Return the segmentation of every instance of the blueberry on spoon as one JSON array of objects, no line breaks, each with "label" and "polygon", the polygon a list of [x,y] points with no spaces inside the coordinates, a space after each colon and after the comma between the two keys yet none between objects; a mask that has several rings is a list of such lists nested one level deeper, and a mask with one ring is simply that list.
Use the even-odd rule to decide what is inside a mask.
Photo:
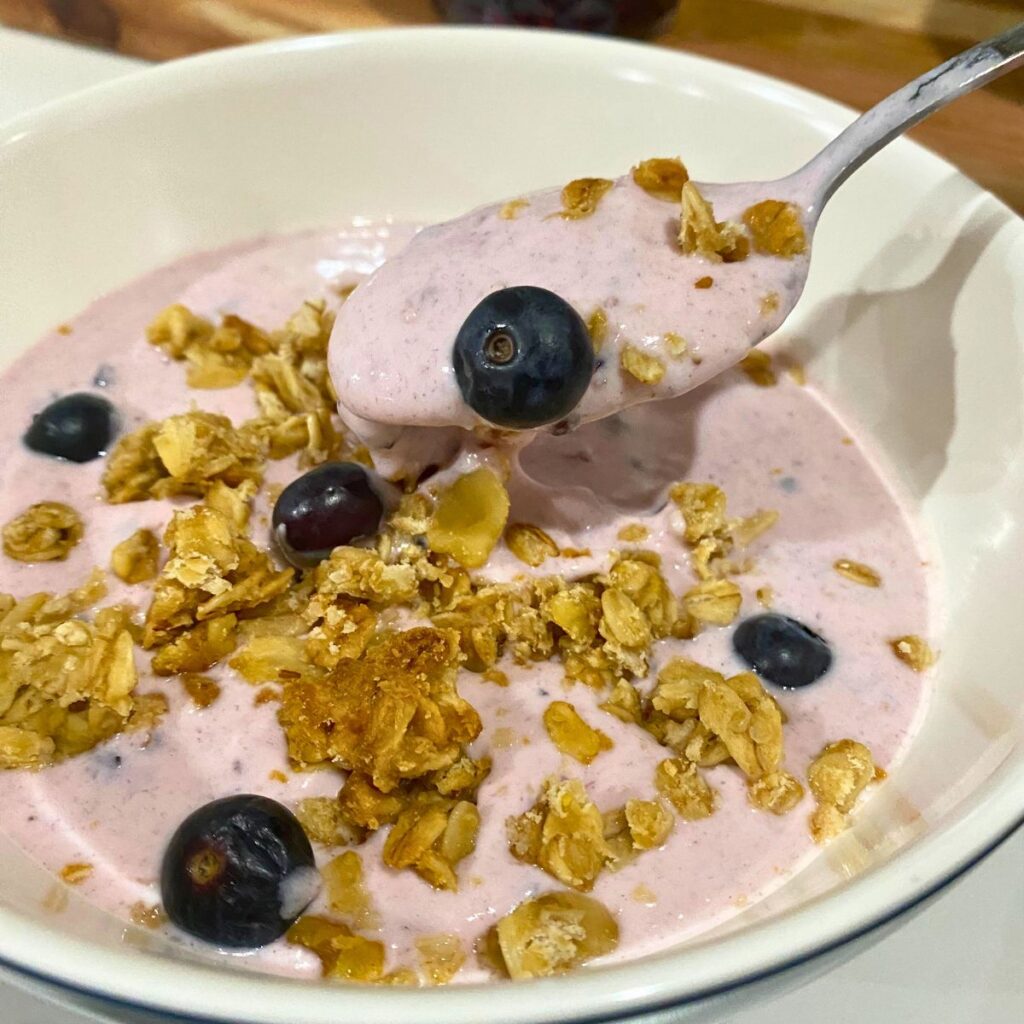
[{"label": "blueberry on spoon", "polygon": [[90,393],[76,393],[58,398],[35,416],[23,438],[24,443],[35,452],[79,463],[88,462],[106,453],[116,431],[116,413],[111,403],[104,398]]},{"label": "blueberry on spoon", "polygon": [[322,464],[299,477],[283,490],[274,506],[272,524],[274,536],[283,555],[297,567],[310,567],[328,557],[334,548],[374,535],[379,529],[385,506],[383,495],[386,485],[364,466],[349,462],[332,462]]},{"label": "blueberry on spoon", "polygon": [[473,309],[458,332],[452,355],[456,378],[464,400],[479,416],[496,426],[513,429],[535,428],[564,419],[584,397],[594,371],[594,351],[587,328],[577,312],[563,299],[546,289],[519,285],[491,293]]},{"label": "blueberry on spoon", "polygon": [[254,795],[237,795],[213,801],[193,812],[179,825],[164,854],[160,882],[163,907],[173,923],[198,938],[224,947],[253,948],[268,944],[281,936],[317,894],[319,883],[312,848],[299,822],[286,807],[268,798]]},{"label": "blueberry on spoon", "polygon": [[832,661],[832,653],[825,639],[795,619],[777,613],[766,613],[746,619],[737,628],[733,636],[734,651],[760,676],[772,684],[787,688],[797,688],[813,684],[828,671]]}]

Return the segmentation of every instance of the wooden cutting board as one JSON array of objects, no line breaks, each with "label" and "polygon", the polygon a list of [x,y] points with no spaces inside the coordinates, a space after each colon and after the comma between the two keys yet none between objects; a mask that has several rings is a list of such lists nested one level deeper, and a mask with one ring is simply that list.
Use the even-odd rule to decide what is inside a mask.
[{"label": "wooden cutting board", "polygon": [[[1024,0],[681,0],[675,17],[663,21],[651,41],[745,66],[803,85],[861,109],[967,45],[1024,20]],[[421,24],[440,20],[432,0],[0,0],[0,23],[154,59],[163,59],[223,46],[306,33],[388,25]],[[1016,209],[1024,213],[1024,72],[1019,72],[953,105],[915,129],[915,137],[944,155]]]}]

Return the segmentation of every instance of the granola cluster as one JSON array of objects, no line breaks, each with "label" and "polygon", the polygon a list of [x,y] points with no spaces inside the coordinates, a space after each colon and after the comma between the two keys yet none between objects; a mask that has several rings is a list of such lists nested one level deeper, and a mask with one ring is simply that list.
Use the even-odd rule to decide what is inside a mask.
[{"label": "granola cluster", "polygon": [[19,600],[9,595],[0,595],[0,768],[42,767],[86,751],[125,729],[153,725],[166,708],[165,700],[158,694],[136,695],[138,677],[134,653],[134,629],[128,608],[114,606],[96,609],[106,590],[98,575],[82,587],[62,596],[41,593]]},{"label": "granola cluster", "polygon": [[498,922],[483,938],[480,951],[482,958],[499,973],[516,980],[563,974],[588,960],[612,952],[618,946],[619,930],[614,918],[600,902],[576,892],[558,891],[546,893],[523,902]]},{"label": "granola cluster", "polygon": [[233,652],[238,642],[241,619],[272,610],[271,603],[287,591],[294,575],[293,569],[278,569],[266,551],[259,549],[242,531],[237,517],[244,517],[247,505],[233,506],[232,499],[239,497],[226,489],[222,505],[200,504],[174,513],[163,537],[168,557],[156,580],[142,633],[142,646],[153,653],[152,670],[159,675],[173,675],[184,672],[203,672]]},{"label": "granola cluster", "polygon": [[35,562],[64,560],[81,539],[84,533],[84,525],[77,511],[62,503],[54,502],[43,502],[32,505],[4,526],[2,531],[3,551],[9,557],[22,562]]},{"label": "granola cluster", "polygon": [[322,302],[306,302],[280,330],[268,333],[231,315],[217,328],[180,305],[167,308],[149,327],[148,338],[174,358],[189,361],[189,383],[198,387],[229,387],[250,378],[260,415],[236,427],[227,417],[196,410],[148,424],[121,438],[109,457],[103,482],[108,502],[119,503],[184,495],[204,497],[217,482],[233,487],[262,484],[266,458],[280,459],[299,452],[301,465],[314,465],[341,454],[343,440],[335,421],[336,398],[327,368],[327,346],[334,318]]}]

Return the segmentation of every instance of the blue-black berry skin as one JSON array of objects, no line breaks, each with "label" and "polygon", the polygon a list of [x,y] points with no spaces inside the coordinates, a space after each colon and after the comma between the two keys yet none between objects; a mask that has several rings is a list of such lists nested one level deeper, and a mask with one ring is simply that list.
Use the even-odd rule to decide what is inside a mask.
[{"label": "blue-black berry skin", "polygon": [[805,625],[790,617],[774,613],[766,613],[743,620],[733,633],[733,647],[740,658],[764,680],[782,688],[800,688],[817,682],[830,668],[833,658],[831,648],[825,639]]},{"label": "blue-black berry skin", "polygon": [[593,376],[595,360],[593,346],[586,326],[577,312],[561,297],[545,289],[529,286],[504,288],[487,296],[471,312],[458,332],[453,349],[453,368],[464,400],[483,420],[505,429],[529,429],[557,423],[569,416],[583,398]]},{"label": "blue-black berry skin", "polygon": [[363,465],[349,462],[331,462],[322,464],[300,476],[285,488],[276,501],[272,517],[274,537],[282,553],[293,565],[308,568],[328,557],[333,549],[377,534],[384,512],[383,483]]},{"label": "blue-black berry skin", "polygon": [[114,407],[106,398],[93,394],[84,392],[63,396],[53,402],[36,415],[23,437],[24,444],[35,452],[77,463],[84,463],[102,456],[107,452],[117,430],[117,416]]},{"label": "blue-black berry skin", "polygon": [[[161,874],[162,904],[172,923],[195,937],[220,947],[256,949],[282,936],[316,893],[315,861],[311,845],[297,819],[286,807],[268,798],[255,795],[237,795],[216,800],[197,809],[180,824],[164,852]],[[297,893],[308,893],[310,899],[296,898]]]}]

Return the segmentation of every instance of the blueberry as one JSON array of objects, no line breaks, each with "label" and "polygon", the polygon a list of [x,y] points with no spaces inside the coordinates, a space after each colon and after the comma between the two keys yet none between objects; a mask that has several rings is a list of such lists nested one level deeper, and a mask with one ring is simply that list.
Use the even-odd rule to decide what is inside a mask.
[{"label": "blueberry", "polygon": [[547,290],[530,286],[519,286],[499,290],[486,297],[472,311],[458,332],[453,351],[453,366],[465,402],[484,419],[500,427],[519,429],[533,428],[562,420],[575,408],[588,388],[594,369],[594,351],[586,326],[576,311],[560,297]]},{"label": "blueberry", "polygon": [[327,557],[334,548],[373,535],[378,531],[384,511],[383,493],[386,485],[361,464],[346,462],[332,462],[320,465],[295,480],[283,490],[274,507],[272,521],[274,536],[282,552],[289,561],[300,567],[313,565]]},{"label": "blueberry", "polygon": [[88,393],[75,393],[56,400],[36,415],[23,437],[24,443],[33,451],[79,463],[88,462],[106,453],[116,431],[116,414],[113,406],[104,398]]},{"label": "blueberry", "polygon": [[825,639],[795,619],[779,614],[767,613],[748,618],[740,624],[733,635],[734,650],[757,674],[767,681],[786,688],[799,688],[815,682],[828,671],[832,661],[832,653]]},{"label": "blueberry", "polygon": [[318,881],[312,848],[299,822],[287,808],[269,798],[253,795],[238,795],[212,801],[190,814],[175,831],[164,854],[160,879],[163,907],[174,924],[202,940],[225,947],[248,948],[260,947],[282,936],[317,893]]}]

